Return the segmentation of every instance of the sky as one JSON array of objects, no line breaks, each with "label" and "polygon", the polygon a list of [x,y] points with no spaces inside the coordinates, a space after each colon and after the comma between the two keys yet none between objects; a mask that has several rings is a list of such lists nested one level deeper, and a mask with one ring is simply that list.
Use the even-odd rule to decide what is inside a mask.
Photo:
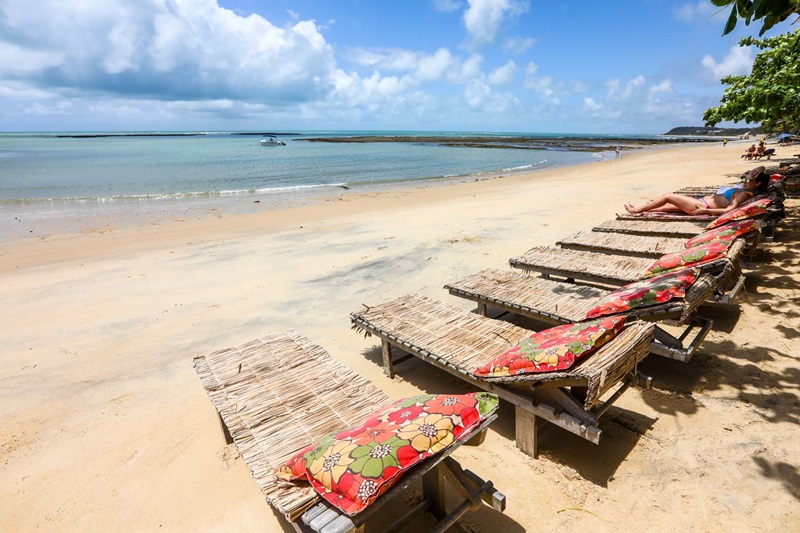
[{"label": "sky", "polygon": [[[741,21],[733,33],[721,36],[727,16],[707,0],[549,0],[4,0],[0,0],[0,131],[257,131],[366,130],[658,134],[677,126],[700,126],[704,110],[717,104],[723,92],[722,76],[749,73],[756,51],[737,46],[742,36],[757,35],[761,24],[745,26]],[[795,29],[787,20],[764,35],[777,35]]]}]

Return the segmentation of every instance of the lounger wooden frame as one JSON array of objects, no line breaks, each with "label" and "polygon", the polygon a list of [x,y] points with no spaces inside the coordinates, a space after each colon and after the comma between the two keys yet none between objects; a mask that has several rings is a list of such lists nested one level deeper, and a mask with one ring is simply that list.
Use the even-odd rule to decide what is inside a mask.
[{"label": "lounger wooden frame", "polygon": [[[445,286],[450,294],[476,302],[480,314],[487,315],[490,306],[512,313],[553,324],[561,324],[582,321],[600,298],[611,292],[598,287],[539,278],[518,272],[487,269]],[[713,321],[699,316],[697,310],[702,302],[709,298],[718,285],[727,283],[732,273],[732,268],[717,275],[701,274],[683,298],[662,304],[631,310],[625,313],[628,317],[655,322],[661,321],[667,324],[683,326],[684,330],[677,337],[657,326],[654,332],[655,339],[650,349],[655,354],[687,363],[693,356],[713,325]],[[694,337],[686,341],[695,330]]]},{"label": "lounger wooden frame", "polygon": [[[256,340],[238,347],[222,350],[194,359],[194,366],[219,415],[227,443],[234,442],[245,462],[269,503],[287,519],[298,532],[316,531],[326,533],[360,532],[364,530],[365,523],[388,501],[421,479],[425,499],[390,527],[399,527],[419,512],[427,510],[442,520],[436,531],[444,531],[467,511],[477,509],[484,501],[502,513],[505,507],[505,496],[470,471],[464,470],[450,455],[457,445],[415,466],[394,486],[369,507],[353,517],[345,515],[318,496],[308,483],[279,481],[273,470],[307,445],[348,424],[356,423],[378,408],[390,404],[391,400],[371,383],[334,360],[326,351],[296,332],[290,331]],[[444,504],[445,478],[465,500],[447,516]],[[473,431],[473,436],[467,444],[479,444],[496,415],[492,415]]]},{"label": "lounger wooden frame", "polygon": [[517,448],[534,457],[538,455],[538,431],[541,421],[549,422],[594,443],[599,443],[602,431],[598,426],[599,419],[629,386],[641,384],[649,387],[650,380],[637,372],[637,365],[647,355],[653,335],[652,324],[633,323],[616,338],[598,351],[565,371],[502,378],[493,380],[477,378],[471,373],[479,366],[500,355],[533,332],[507,322],[493,319],[464,310],[415,294],[352,313],[351,320],[355,329],[381,338],[384,373],[394,378],[394,366],[410,356],[394,357],[393,347],[417,357],[481,389],[492,392],[515,406]]},{"label": "lounger wooden frame", "polygon": [[636,235],[681,238],[688,239],[706,231],[707,222],[703,221],[681,221],[665,224],[656,220],[623,220],[618,219],[607,221],[593,228],[592,231],[597,232],[606,232]]},{"label": "lounger wooden frame", "polygon": [[[588,251],[550,247],[534,247],[522,256],[508,260],[511,267],[526,271],[539,273],[548,280],[555,276],[569,282],[579,281],[612,286],[621,286],[642,279],[642,274],[654,261],[650,258],[643,258]],[[718,273],[728,268],[736,269],[736,275],[731,277],[733,282],[728,287],[717,287],[709,300],[710,303],[730,304],[734,301],[744,282],[744,276],[740,273],[739,260],[745,250],[745,241],[737,238],[727,250],[725,256],[694,267],[703,273]]]},{"label": "lounger wooden frame", "polygon": [[666,254],[684,250],[686,238],[655,237],[643,235],[632,235],[616,233],[585,231],[580,231],[556,241],[557,246],[569,249],[594,251],[654,259]]}]

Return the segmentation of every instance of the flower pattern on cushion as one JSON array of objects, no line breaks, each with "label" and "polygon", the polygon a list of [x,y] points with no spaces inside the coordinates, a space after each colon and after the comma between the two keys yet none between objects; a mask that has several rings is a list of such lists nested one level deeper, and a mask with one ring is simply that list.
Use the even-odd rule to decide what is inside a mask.
[{"label": "flower pattern on cushion", "polygon": [[723,256],[728,248],[728,244],[720,240],[712,240],[712,241],[686,250],[664,255],[647,268],[643,273],[642,278],[649,278],[679,269],[695,266],[707,263]]},{"label": "flower pattern on cushion", "polygon": [[398,481],[404,472],[426,458],[443,451],[457,442],[469,438],[473,429],[498,409],[499,399],[493,394],[481,392],[462,395],[421,395],[396,402],[372,414],[356,424],[326,436],[318,444],[309,446],[297,453],[275,472],[278,477],[285,480],[307,480],[321,496],[334,506],[351,516],[362,511]]},{"label": "flower pattern on cushion", "polygon": [[608,317],[588,322],[557,326],[534,334],[530,337],[522,340],[519,344],[491,360],[485,365],[478,367],[473,373],[476,377],[488,379],[535,373],[550,372],[570,368],[575,361],[590,354],[615,337],[624,325],[625,317]]},{"label": "flower pattern on cushion", "polygon": [[686,290],[694,283],[698,272],[690,268],[665,274],[642,281],[635,282],[624,286],[612,292],[601,300],[599,304],[587,313],[587,318],[593,318],[625,312],[632,309],[662,304],[676,298],[684,297]]},{"label": "flower pattern on cushion", "polygon": [[729,223],[729,224],[702,233],[686,241],[685,246],[687,249],[717,241],[722,242],[729,246],[734,239],[753,231],[759,231],[761,227],[761,221],[753,219],[747,219]]},{"label": "flower pattern on cushion", "polygon": [[720,216],[707,225],[706,229],[713,229],[721,226],[733,221],[752,218],[759,215],[767,213],[767,208],[772,201],[768,198],[761,199],[743,206],[738,207]]}]

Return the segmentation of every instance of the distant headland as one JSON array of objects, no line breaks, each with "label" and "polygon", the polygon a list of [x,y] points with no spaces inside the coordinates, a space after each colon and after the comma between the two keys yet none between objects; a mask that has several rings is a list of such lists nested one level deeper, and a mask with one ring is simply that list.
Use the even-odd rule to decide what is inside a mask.
[{"label": "distant headland", "polygon": [[760,126],[745,128],[722,128],[699,126],[685,126],[674,128],[664,134],[665,135],[688,136],[703,136],[726,137],[738,137],[744,135],[760,135],[762,131]]}]

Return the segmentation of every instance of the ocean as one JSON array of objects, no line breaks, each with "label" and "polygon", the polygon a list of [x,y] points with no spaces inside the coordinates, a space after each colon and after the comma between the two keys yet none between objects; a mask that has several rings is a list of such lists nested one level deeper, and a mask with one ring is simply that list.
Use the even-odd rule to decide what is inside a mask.
[{"label": "ocean", "polygon": [[[259,143],[261,135],[236,132],[160,132],[0,133],[0,207],[6,220],[51,221],[51,227],[67,218],[109,217],[116,214],[158,210],[189,211],[218,205],[226,207],[264,202],[275,206],[304,196],[348,189],[391,188],[419,182],[454,181],[586,163],[614,157],[614,153],[575,151],[556,149],[534,150],[528,149],[457,147],[418,142],[364,143],[310,142],[304,139],[361,135],[387,136],[410,135],[432,137],[530,135],[450,132],[384,132],[308,131],[277,135],[286,146],[262,147]],[[13,238],[26,233],[22,231],[0,231],[0,238]]]}]

